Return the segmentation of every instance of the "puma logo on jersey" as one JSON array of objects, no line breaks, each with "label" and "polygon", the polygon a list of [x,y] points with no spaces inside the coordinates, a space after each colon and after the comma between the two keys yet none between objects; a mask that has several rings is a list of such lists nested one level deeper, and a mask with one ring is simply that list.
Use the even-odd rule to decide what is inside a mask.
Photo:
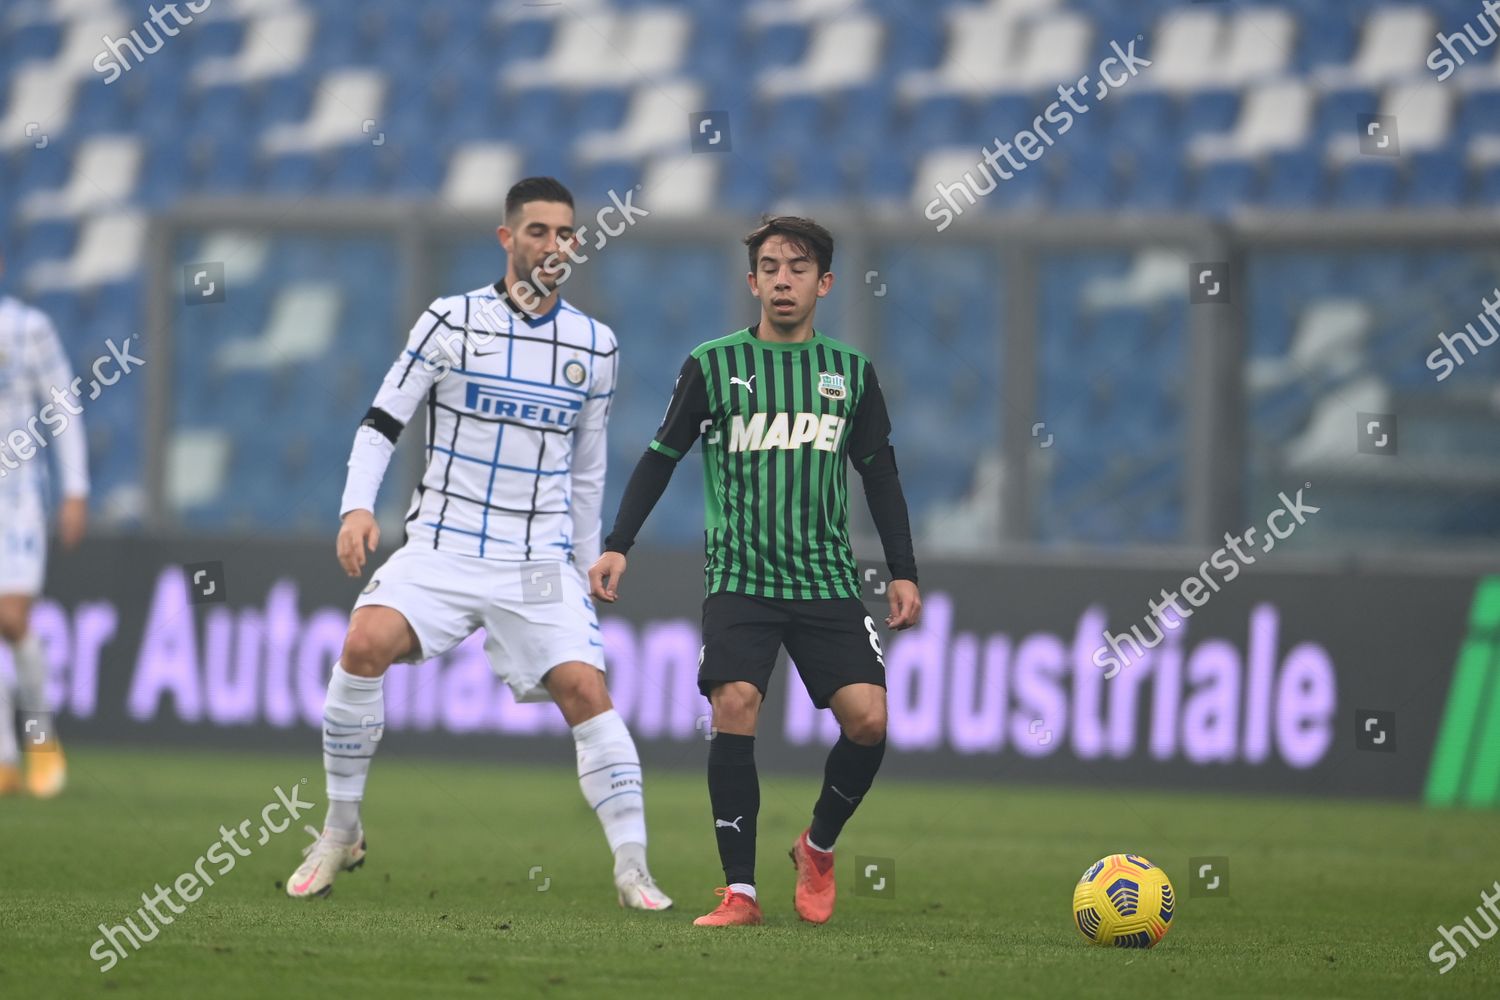
[{"label": "puma logo on jersey", "polygon": [[775,414],[768,424],[767,413],[754,413],[747,422],[741,413],[732,416],[728,451],[733,452],[758,451],[775,449],[794,450],[810,443],[815,450],[835,451],[846,419],[833,413],[819,414],[801,412],[793,414],[784,412]]},{"label": "puma logo on jersey", "polygon": [[753,385],[756,375],[752,374],[748,380],[730,376],[730,386],[741,385],[753,394],[754,390]]}]

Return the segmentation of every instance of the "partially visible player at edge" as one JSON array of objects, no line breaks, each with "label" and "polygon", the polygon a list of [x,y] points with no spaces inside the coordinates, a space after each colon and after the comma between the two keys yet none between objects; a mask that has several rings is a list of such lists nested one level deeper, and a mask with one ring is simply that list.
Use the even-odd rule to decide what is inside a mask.
[{"label": "partially visible player at edge", "polygon": [[[64,787],[66,770],[47,691],[47,663],[37,635],[29,629],[30,610],[43,585],[46,555],[45,458],[35,453],[32,461],[17,463],[12,459],[0,468],[0,627],[0,636],[10,648],[16,675],[16,689],[26,731],[20,734],[27,761],[23,787],[11,689],[0,681],[0,796],[25,790],[38,797],[56,796]],[[56,331],[46,315],[11,296],[0,296],[0,418],[10,434],[29,427],[33,438],[45,446],[49,438],[55,443],[55,459],[63,498],[58,511],[60,539],[65,550],[77,546],[85,531],[89,485],[86,437],[79,406],[66,401],[70,390],[75,397],[78,387]],[[57,432],[53,426],[59,416],[55,406],[67,410],[67,423]],[[40,411],[55,405],[52,418],[41,421]],[[38,422],[44,422],[51,434],[38,434]]]},{"label": "partially visible player at edge", "polygon": [[753,752],[758,714],[780,645],[787,648],[816,707],[831,707],[843,731],[826,761],[823,786],[808,827],[796,838],[790,853],[797,875],[794,902],[799,916],[813,923],[827,922],[835,904],[834,847],[841,830],[871,786],[884,754],[887,719],[884,664],[875,625],[859,598],[860,586],[849,540],[846,460],[859,472],[890,571],[888,627],[904,630],[919,621],[920,601],[908,516],[889,437],[891,425],[873,365],[862,353],[813,329],[814,307],[833,285],[831,234],[810,219],[777,216],[749,234],[749,288],[761,305],[758,325],[696,347],[682,366],[662,425],[632,474],[604,552],[589,572],[591,592],[602,601],[615,602],[630,546],[683,454],[703,434],[707,565],[699,688],[711,701],[713,734],[708,754],[708,788],[725,882],[719,907],[694,921],[702,927],[762,923],[755,885],[755,850],[760,793]]},{"label": "partially visible player at edge", "polygon": [[399,434],[421,404],[427,407],[426,468],[408,513],[405,544],[377,571],[356,602],[340,659],[332,668],[324,712],[324,757],[329,805],[325,826],[286,885],[289,896],[326,896],[337,873],[362,865],[367,850],[359,811],[370,765],[384,730],[383,676],[394,661],[423,661],[446,653],[483,626],[487,660],[520,702],[553,699],[573,732],[582,795],[597,814],[614,857],[614,879],[621,906],[660,911],[673,904],[648,873],[642,777],[637,749],[604,684],[603,644],[581,569],[598,557],[608,418],[619,352],[613,331],[562,301],[557,287],[569,271],[562,257],[575,239],[573,195],[553,178],[527,178],[510,189],[497,235],[507,255],[506,276],[494,285],[435,300],[418,319],[355,436],[343,500],[336,553],[349,576],[358,577],[379,539],[374,502]]}]

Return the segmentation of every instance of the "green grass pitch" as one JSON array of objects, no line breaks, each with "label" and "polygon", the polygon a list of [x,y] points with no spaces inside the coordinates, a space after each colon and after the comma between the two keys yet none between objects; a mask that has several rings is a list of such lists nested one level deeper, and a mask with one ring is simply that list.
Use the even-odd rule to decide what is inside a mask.
[{"label": "green grass pitch", "polygon": [[[11,997],[599,997],[1319,997],[1494,996],[1500,989],[1500,937],[1485,943],[1441,978],[1427,956],[1437,929],[1473,915],[1481,889],[1500,877],[1495,815],[1428,811],[1415,805],[879,781],[839,844],[840,903],[828,926],[801,925],[793,911],[787,846],[806,821],[818,785],[815,777],[764,777],[758,881],[767,924],[759,928],[697,929],[690,920],[711,907],[720,878],[701,773],[647,771],[654,874],[679,905],[667,914],[624,912],[616,907],[602,834],[582,801],[571,768],[403,759],[393,746],[375,764],[365,818],[370,854],[365,868],[341,876],[330,900],[293,902],[279,890],[308,839],[298,823],[242,859],[155,938],[104,974],[89,953],[101,922],[119,924],[153,888],[190,869],[226,826],[251,818],[304,775],[316,825],[323,813],[321,766],[316,753],[280,756],[79,749],[70,752],[70,789],[57,801],[0,800],[0,995]],[[1164,943],[1148,953],[1086,946],[1070,922],[1071,889],[1087,864],[1110,852],[1138,852],[1168,869],[1181,902]],[[1186,867],[1195,854],[1230,858],[1229,897],[1192,898]],[[856,854],[895,859],[894,898],[859,897],[852,891]]]}]

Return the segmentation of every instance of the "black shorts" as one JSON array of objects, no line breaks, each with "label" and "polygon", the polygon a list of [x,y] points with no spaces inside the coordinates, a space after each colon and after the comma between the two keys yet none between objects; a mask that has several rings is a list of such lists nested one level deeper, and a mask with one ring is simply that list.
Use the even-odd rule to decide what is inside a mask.
[{"label": "black shorts", "polygon": [[808,599],[800,600],[767,598],[728,592],[710,594],[703,603],[703,653],[699,671],[699,690],[706,696],[720,684],[738,681],[753,683],[764,698],[780,647],[785,646],[817,708],[826,708],[833,693],[845,686],[862,682],[885,687],[885,671],[878,635],[867,607],[857,598]]}]

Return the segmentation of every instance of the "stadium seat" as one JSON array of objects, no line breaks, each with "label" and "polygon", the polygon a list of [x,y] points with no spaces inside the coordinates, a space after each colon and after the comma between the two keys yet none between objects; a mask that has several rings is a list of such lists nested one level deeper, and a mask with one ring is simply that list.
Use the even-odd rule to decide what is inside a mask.
[{"label": "stadium seat", "polygon": [[1343,167],[1335,179],[1332,195],[1332,204],[1340,207],[1378,210],[1390,206],[1395,200],[1401,180],[1398,166],[1389,159],[1367,157]]},{"label": "stadium seat", "polygon": [[1310,207],[1318,202],[1324,190],[1323,169],[1320,157],[1312,153],[1299,150],[1272,154],[1267,160],[1267,174],[1262,203],[1271,206],[1287,208]]},{"label": "stadium seat", "polygon": [[[1042,157],[964,210],[979,217],[1032,212],[1225,216],[1250,206],[1277,211],[1459,210],[1500,205],[1500,46],[1470,58],[1452,80],[1438,82],[1425,62],[1436,35],[1472,18],[1476,4],[1282,0],[1250,4],[1091,0],[863,0],[759,0],[753,4],[593,0],[564,17],[551,5],[459,0],[429,6],[386,0],[235,0],[109,83],[94,65],[102,37],[123,38],[142,22],[115,0],[27,3],[0,15],[0,186],[11,209],[0,228],[11,283],[46,307],[78,350],[142,321],[146,219],[196,197],[407,198],[489,218],[519,176],[555,172],[573,186],[582,209],[640,185],[639,202],[662,216],[754,215],[783,207],[915,211],[977,168],[986,145],[1030,127],[1062,83],[1094,72],[1113,41],[1141,39],[1152,67],[1083,113]],[[1186,337],[1182,253],[1159,249],[1061,260],[1062,285],[1046,289],[1038,318],[1045,398],[1072,391],[1078,407],[1049,417],[1069,438],[1098,438],[1096,451],[1051,453],[1045,528],[1053,538],[1172,539],[1181,523],[1182,456],[1149,443],[1148,427],[1182,420],[1180,388],[1164,382],[1132,408],[1123,401],[1150,388],[1109,369],[1114,345],[1165,371]],[[372,369],[353,365],[329,381],[318,415],[339,426],[362,408],[406,322],[368,278],[393,267],[388,258],[262,239],[259,251],[235,251],[236,326],[204,309],[179,317],[180,361],[213,367],[217,345],[287,329],[279,294],[303,280],[335,289],[334,320],[314,306],[324,352],[351,330],[379,331]],[[1325,295],[1434,284],[1453,290],[1485,273],[1476,255],[1435,265],[1296,254],[1276,266],[1252,260],[1243,293],[1257,381],[1252,406],[1290,436],[1306,434],[1337,388],[1331,376],[1286,381],[1286,360],[1308,350],[1306,324],[1358,325]],[[698,249],[613,270],[606,292],[663,333],[641,344],[640,396],[619,406],[638,425],[655,424],[662,403],[652,368],[676,369],[684,340],[743,321],[720,285],[723,259]],[[966,410],[988,429],[995,404],[959,362],[998,378],[998,362],[984,354],[996,310],[994,274],[964,270],[937,322],[951,339],[889,345],[892,392],[918,393],[922,378],[953,387],[948,400],[916,418],[919,432],[952,420],[954,448],[985,450]],[[238,478],[254,459],[311,488],[315,469],[344,462],[345,435],[319,436],[276,413],[283,449],[248,455],[237,441],[191,445],[223,467],[212,500],[188,509],[189,523],[219,528],[264,520],[275,495]],[[272,403],[309,375],[244,369],[174,394],[174,419],[214,430]],[[139,509],[140,443],[110,422],[141,402],[134,386],[112,395],[94,423],[101,482]],[[1427,370],[1396,365],[1414,321],[1395,302],[1358,344],[1359,362],[1394,391],[1419,391]],[[949,511],[984,487],[973,467],[939,455],[920,469],[912,490],[922,504]],[[691,155],[689,114],[721,110],[734,148],[726,155]],[[1401,157],[1370,157],[1359,150],[1358,115],[1396,115]],[[702,501],[692,489],[668,499],[667,536],[696,541]],[[680,268],[694,277],[682,291],[644,305],[654,268]],[[222,233],[184,242],[185,260],[228,254]],[[488,236],[463,277],[492,274],[497,259]],[[916,270],[889,283],[948,288],[936,274]],[[859,282],[841,282],[824,311],[847,309]],[[1133,469],[1116,456],[1125,447],[1150,455]]]}]

